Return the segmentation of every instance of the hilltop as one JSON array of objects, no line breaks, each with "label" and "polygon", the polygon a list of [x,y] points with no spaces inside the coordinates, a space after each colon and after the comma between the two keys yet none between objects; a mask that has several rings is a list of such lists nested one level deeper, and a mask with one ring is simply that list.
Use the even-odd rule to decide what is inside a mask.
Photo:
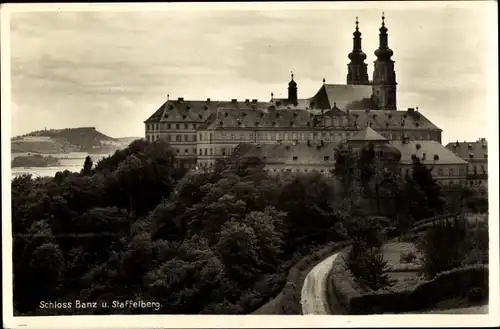
[{"label": "hilltop", "polygon": [[80,152],[97,153],[108,153],[127,146],[131,140],[139,138],[126,137],[128,138],[114,138],[106,135],[100,132],[94,127],[81,127],[77,128],[54,129],[34,131],[24,135],[15,137],[11,139],[11,153],[22,153],[27,152],[53,154],[58,153]]}]

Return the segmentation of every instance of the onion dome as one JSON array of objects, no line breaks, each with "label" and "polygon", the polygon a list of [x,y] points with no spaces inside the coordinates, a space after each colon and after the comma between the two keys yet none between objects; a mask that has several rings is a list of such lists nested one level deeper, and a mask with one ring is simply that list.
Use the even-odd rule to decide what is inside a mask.
[{"label": "onion dome", "polygon": [[381,60],[388,60],[392,57],[393,53],[393,52],[388,46],[388,36],[387,32],[388,30],[385,25],[385,17],[383,13],[382,18],[382,25],[380,29],[378,30],[380,31],[379,38],[379,47],[374,53],[380,61]]},{"label": "onion dome", "polygon": [[297,87],[297,83],[294,80],[294,75],[292,71],[291,76],[291,80],[288,85],[289,85],[290,88],[295,88]]},{"label": "onion dome", "polygon": [[361,44],[361,33],[359,30],[359,26],[358,17],[356,17],[356,26],[355,31],[353,34],[354,38],[353,39],[353,49],[351,53],[349,53],[348,58],[353,62],[363,62],[367,57],[367,56],[363,51],[362,53]]}]

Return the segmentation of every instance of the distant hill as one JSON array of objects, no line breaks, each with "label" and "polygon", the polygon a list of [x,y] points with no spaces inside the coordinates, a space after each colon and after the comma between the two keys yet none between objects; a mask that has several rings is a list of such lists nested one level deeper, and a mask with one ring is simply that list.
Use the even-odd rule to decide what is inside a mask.
[{"label": "distant hill", "polygon": [[51,154],[58,153],[80,152],[95,153],[109,153],[122,148],[129,144],[128,140],[131,139],[131,141],[138,138],[129,137],[116,139],[106,135],[100,132],[93,127],[82,127],[78,128],[55,129],[35,131],[25,135],[15,137],[11,139],[11,153],[21,153],[26,152]]},{"label": "distant hill", "polygon": [[43,167],[60,166],[61,164],[58,158],[50,156],[44,156],[37,154],[33,154],[35,155],[31,155],[21,156],[15,157],[11,163],[12,168],[19,167]]}]

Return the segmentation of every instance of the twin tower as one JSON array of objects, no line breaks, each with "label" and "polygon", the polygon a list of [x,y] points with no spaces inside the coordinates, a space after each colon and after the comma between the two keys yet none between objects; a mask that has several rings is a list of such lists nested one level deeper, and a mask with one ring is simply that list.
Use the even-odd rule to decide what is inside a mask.
[{"label": "twin tower", "polygon": [[361,33],[358,26],[358,20],[356,17],[356,26],[353,41],[353,50],[348,56],[351,62],[348,64],[347,85],[371,85],[373,90],[373,100],[379,110],[396,110],[396,74],[394,70],[394,62],[391,58],[394,52],[388,46],[388,37],[384,14],[382,14],[382,25],[379,30],[379,47],[374,53],[376,57],[374,64],[373,80],[369,81],[367,69],[367,64],[364,62],[367,56],[362,50],[361,41]]}]

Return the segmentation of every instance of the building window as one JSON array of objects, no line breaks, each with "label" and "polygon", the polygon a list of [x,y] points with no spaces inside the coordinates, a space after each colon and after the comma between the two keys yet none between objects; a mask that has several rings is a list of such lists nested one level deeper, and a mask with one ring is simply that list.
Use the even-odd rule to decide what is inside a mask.
[{"label": "building window", "polygon": [[222,148],[222,155],[225,156],[226,154],[226,148]]},{"label": "building window", "polygon": [[180,129],[180,125],[178,124],[176,124],[176,129]]},{"label": "building window", "polygon": [[297,135],[294,131],[294,133],[292,133],[292,138],[293,140],[297,140]]},{"label": "building window", "polygon": [[324,156],[324,161],[329,161],[329,156]]},{"label": "building window", "polygon": [[193,150],[193,154],[196,155],[196,148],[191,149]]},{"label": "building window", "polygon": [[285,132],[284,135],[284,140],[288,140],[288,133]]},{"label": "building window", "polygon": [[280,133],[276,133],[275,136],[275,140],[280,140]]},{"label": "building window", "polygon": [[189,128],[189,125],[188,124],[184,124],[184,128],[187,129]]},{"label": "building window", "polygon": [[231,139],[234,140],[236,138],[234,133],[231,133]]},{"label": "building window", "polygon": [[297,156],[293,156],[293,160],[297,160],[299,158]]},{"label": "building window", "polygon": [[454,176],[454,172],[453,168],[449,168],[449,176]]},{"label": "building window", "polygon": [[438,171],[438,176],[443,176],[443,169],[439,168]]},{"label": "building window", "polygon": [[202,149],[200,147],[199,152],[200,157],[202,154]]},{"label": "building window", "polygon": [[179,154],[180,153],[180,149],[176,149],[176,153]]},{"label": "building window", "polygon": [[271,140],[272,138],[271,134],[269,131],[267,134],[267,140]]},{"label": "building window", "polygon": [[303,140],[305,139],[305,135],[304,132],[301,132],[300,135],[301,135],[300,139]]},{"label": "building window", "polygon": [[171,124],[167,124],[167,128],[170,129],[171,129]]},{"label": "building window", "polygon": [[250,132],[250,139],[253,140],[254,138],[254,132]]},{"label": "building window", "polygon": [[213,150],[211,147],[209,150],[209,154],[212,155],[213,155]]},{"label": "building window", "polygon": [[207,148],[205,148],[204,151],[204,155],[207,156],[208,155],[207,152]]},{"label": "building window", "polygon": [[186,154],[188,154],[188,149],[185,149],[184,152]]},{"label": "building window", "polygon": [[240,133],[240,140],[245,140],[245,136],[244,133]]},{"label": "building window", "polygon": [[188,142],[186,141],[188,141],[188,137],[190,137],[188,135],[184,135],[184,141]]},{"label": "building window", "polygon": [[176,135],[176,141],[179,142],[181,141],[181,135]]}]

